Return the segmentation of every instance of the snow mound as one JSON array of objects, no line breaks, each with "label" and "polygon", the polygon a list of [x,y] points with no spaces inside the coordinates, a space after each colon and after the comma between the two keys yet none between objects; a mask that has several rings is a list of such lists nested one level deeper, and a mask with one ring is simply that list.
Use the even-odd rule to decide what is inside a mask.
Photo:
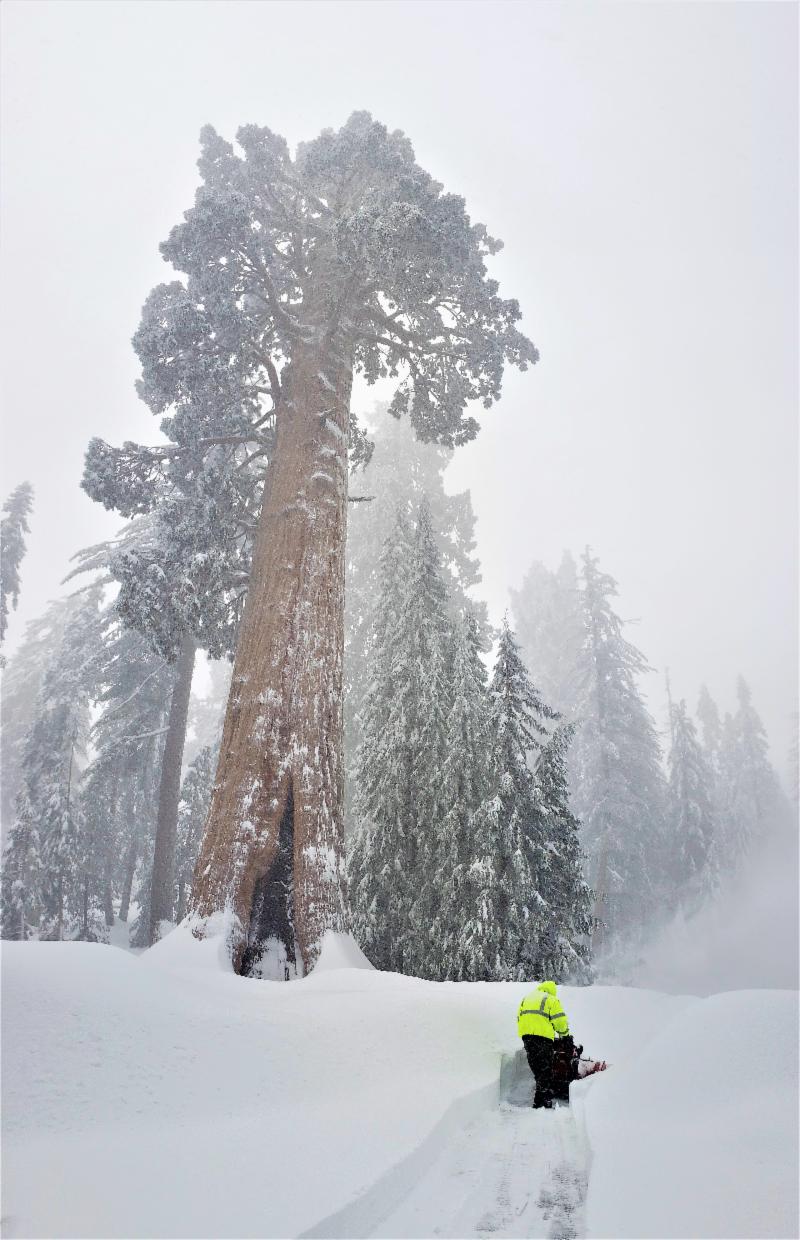
[{"label": "snow mound", "polygon": [[[201,926],[197,919],[188,918],[171,929],[140,957],[144,963],[171,970],[200,969],[232,973],[231,955],[228,946],[234,927],[234,916],[230,911],[215,914],[202,923],[202,939],[193,932]],[[161,923],[165,929],[171,923]]]},{"label": "snow mound", "polygon": [[573,1086],[576,1097],[584,1100],[587,1133],[593,1155],[587,1202],[588,1237],[727,1237],[789,1237],[797,1234],[797,1072],[798,994],[790,991],[753,990],[722,993],[691,1005],[665,1025],[631,1065]]},{"label": "snow mound", "polygon": [[320,954],[312,973],[326,972],[341,969],[360,969],[373,970],[374,966],[369,961],[351,935],[328,930],[323,937]]}]

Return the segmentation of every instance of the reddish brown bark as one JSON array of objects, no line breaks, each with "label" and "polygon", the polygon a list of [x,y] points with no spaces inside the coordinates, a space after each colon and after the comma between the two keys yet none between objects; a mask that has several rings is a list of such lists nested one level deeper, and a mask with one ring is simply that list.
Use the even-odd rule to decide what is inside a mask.
[{"label": "reddish brown bark", "polygon": [[191,903],[196,933],[203,934],[203,919],[227,909],[235,914],[231,951],[235,969],[242,967],[255,895],[282,885],[270,881],[278,862],[279,838],[291,843],[290,903],[295,943],[306,971],[313,966],[326,928],[345,929],[345,896],[343,870],[342,654],[343,646],[344,556],[347,500],[347,443],[352,367],[307,345],[284,372],[275,449],[269,469],[209,815],[194,878]]}]

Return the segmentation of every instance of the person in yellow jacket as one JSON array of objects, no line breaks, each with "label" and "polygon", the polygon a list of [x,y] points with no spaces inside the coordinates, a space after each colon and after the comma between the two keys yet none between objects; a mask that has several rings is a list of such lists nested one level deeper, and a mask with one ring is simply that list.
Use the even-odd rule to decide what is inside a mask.
[{"label": "person in yellow jacket", "polygon": [[555,983],[549,980],[542,982],[522,999],[518,1013],[518,1032],[523,1041],[529,1065],[535,1078],[536,1088],[533,1107],[553,1108],[553,1086],[552,1075],[554,1046],[556,1034],[572,1043],[567,1017],[559,1000]]}]

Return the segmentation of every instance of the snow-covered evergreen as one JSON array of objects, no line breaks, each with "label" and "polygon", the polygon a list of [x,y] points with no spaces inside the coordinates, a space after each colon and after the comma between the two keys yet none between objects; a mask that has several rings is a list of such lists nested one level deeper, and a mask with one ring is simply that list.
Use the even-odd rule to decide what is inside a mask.
[{"label": "snow-covered evergreen", "polygon": [[523,656],[546,700],[567,720],[573,719],[580,692],[580,668],[585,635],[584,622],[576,564],[571,552],[565,551],[557,570],[552,572],[539,562],[532,562],[519,591],[510,590],[515,626]]},{"label": "snow-covered evergreen", "polygon": [[3,515],[0,521],[0,644],[4,640],[8,622],[9,608],[16,609],[20,590],[20,567],[26,551],[25,535],[29,532],[28,517],[33,505],[33,488],[29,482],[22,482],[10,495],[3,506]]},{"label": "snow-covered evergreen", "polygon": [[[152,850],[159,779],[168,710],[175,674],[163,657],[154,653],[139,634],[121,625],[111,604],[104,611],[104,640],[93,670],[93,697],[98,714],[92,729],[92,760],[84,773],[82,788],[85,821],[92,840],[93,866],[90,873],[96,924],[101,910],[107,925],[114,921],[116,904],[122,920],[128,921],[127,909],[137,876],[139,892],[149,886],[150,874],[142,867]],[[146,937],[139,935],[136,942],[146,942]]]},{"label": "snow-covered evergreen", "polygon": [[791,813],[777,776],[769,760],[768,741],[764,726],[753,704],[751,691],[745,680],[740,676],[737,683],[737,709],[734,715],[726,715],[723,725],[720,749],[720,830],[719,860],[721,868],[733,871],[740,867],[752,850],[761,848],[772,830],[786,828]]},{"label": "snow-covered evergreen", "polygon": [[35,807],[31,804],[25,784],[16,797],[16,816],[7,838],[3,853],[0,892],[2,899],[2,938],[24,940],[31,936],[38,927],[41,908],[41,870],[42,866],[38,817]]},{"label": "snow-covered evergreen", "polygon": [[718,831],[713,772],[704,756],[693,721],[688,714],[685,700],[671,707],[671,746],[669,756],[669,804],[666,840],[668,852],[669,877],[673,886],[676,901],[688,911],[695,911],[703,898],[715,889],[718,881],[717,835]]},{"label": "snow-covered evergreen", "polygon": [[585,637],[580,664],[579,697],[576,706],[577,727],[571,760],[573,810],[582,822],[582,843],[588,857],[588,878],[596,894],[597,914],[602,924],[597,928],[596,943],[608,947],[613,940],[638,935],[653,921],[656,894],[663,865],[663,843],[666,786],[661,764],[661,751],[654,723],[644,704],[637,680],[648,667],[642,653],[623,636],[623,622],[612,606],[617,592],[615,579],[600,570],[597,559],[587,550],[582,559],[581,590]]},{"label": "snow-covered evergreen", "polygon": [[75,606],[75,599],[67,597],[50,602],[42,615],[31,620],[26,626],[22,642],[3,668],[0,701],[0,749],[2,772],[0,791],[4,831],[14,819],[16,798],[22,779],[22,763],[26,740],[35,716],[45,675],[56,662],[65,625]]},{"label": "snow-covered evergreen", "polygon": [[463,826],[457,867],[453,871],[450,897],[446,880],[440,884],[451,905],[452,941],[449,976],[471,980],[501,980],[536,976],[586,978],[588,973],[589,892],[583,880],[578,821],[569,813],[565,755],[571,739],[570,727],[553,727],[558,716],[542,699],[524,664],[513,632],[506,619],[501,630],[495,667],[489,690],[488,756],[479,764],[486,793]]},{"label": "snow-covered evergreen", "polygon": [[381,587],[372,626],[373,671],[360,720],[363,738],[356,765],[356,807],[360,820],[349,861],[356,936],[375,965],[430,978],[476,980],[519,978],[537,969],[554,976],[586,976],[589,892],[582,878],[578,823],[569,810],[565,760],[571,729],[548,730],[557,717],[532,684],[507,621],[503,626],[492,683],[487,689],[479,622],[468,613],[454,622],[427,506],[422,504],[413,535],[400,508],[381,560]]},{"label": "snow-covered evergreen", "polygon": [[705,759],[716,779],[719,773],[720,749],[722,738],[722,725],[718,707],[711,695],[706,685],[702,685],[699,693],[696,713],[701,729],[701,740]]},{"label": "snow-covered evergreen", "polygon": [[540,752],[535,774],[537,812],[539,823],[539,841],[536,877],[538,930],[535,937],[528,936],[523,954],[526,976],[583,982],[590,980],[591,891],[583,876],[584,856],[581,843],[581,824],[571,811],[567,761],[575,730],[574,724],[562,724],[556,727]]},{"label": "snow-covered evergreen", "polygon": [[446,810],[439,829],[438,863],[436,876],[437,906],[433,922],[433,934],[440,976],[451,979],[466,979],[486,976],[486,946],[480,929],[486,925],[479,878],[484,871],[479,857],[485,839],[476,840],[476,813],[490,796],[492,767],[490,719],[486,669],[480,654],[480,632],[476,618],[469,613],[455,623],[453,633],[451,683],[452,701],[447,722],[445,762],[441,773]]},{"label": "snow-covered evergreen", "polygon": [[[448,615],[446,588],[428,506],[423,502],[412,534],[401,510],[397,512],[394,531],[386,545],[381,566],[381,591],[375,617],[374,671],[362,712],[363,739],[356,765],[356,805],[362,827],[353,848],[351,866],[356,926],[363,946],[376,964],[428,976],[433,967],[430,923],[436,907],[434,883],[441,826],[446,813],[442,775],[447,743],[447,724],[451,701],[450,670],[451,624]],[[385,885],[391,872],[402,874],[399,882]]]},{"label": "snow-covered evergreen", "polygon": [[357,828],[349,850],[350,895],[355,934],[372,963],[380,969],[402,969],[401,927],[407,925],[412,897],[412,877],[406,865],[410,810],[410,779],[405,720],[400,708],[399,681],[405,670],[396,664],[404,602],[407,592],[412,533],[404,513],[398,508],[390,536],[386,540],[380,562],[380,586],[372,619],[371,674],[360,716],[362,739],[355,762]]},{"label": "snow-covered evergreen", "polygon": [[380,562],[384,543],[392,531],[398,507],[412,523],[422,501],[427,502],[449,596],[448,606],[454,617],[475,614],[481,633],[481,648],[486,647],[486,606],[470,597],[469,590],[481,580],[475,550],[474,517],[469,492],[447,495],[444,484],[444,473],[453,456],[453,449],[418,439],[408,421],[390,416],[384,404],[376,404],[369,418],[373,449],[368,462],[355,476],[355,490],[370,501],[354,504],[348,520],[345,607],[345,749],[347,773],[347,819],[351,818],[355,758],[361,738],[359,716],[372,669],[373,614],[380,587]]},{"label": "snow-covered evergreen", "polygon": [[533,684],[523,663],[515,637],[506,618],[501,629],[494,670],[490,686],[494,757],[494,796],[496,832],[494,878],[496,893],[493,903],[501,931],[500,966],[505,977],[522,977],[522,962],[528,945],[538,938],[540,927],[538,914],[543,898],[537,887],[543,844],[536,802],[536,786],[532,767],[537,761],[548,735],[546,722],[555,718],[555,712],[545,704]]},{"label": "snow-covered evergreen", "polygon": [[22,764],[22,786],[17,795],[17,817],[4,854],[4,900],[11,901],[7,917],[4,906],[3,923],[17,937],[13,925],[23,926],[23,909],[38,910],[40,937],[59,940],[78,933],[82,915],[82,876],[86,855],[84,823],[80,793],[80,774],[88,737],[90,700],[86,682],[86,666],[97,638],[100,594],[96,587],[78,596],[67,619],[56,656],[44,676],[33,722],[25,742]]}]

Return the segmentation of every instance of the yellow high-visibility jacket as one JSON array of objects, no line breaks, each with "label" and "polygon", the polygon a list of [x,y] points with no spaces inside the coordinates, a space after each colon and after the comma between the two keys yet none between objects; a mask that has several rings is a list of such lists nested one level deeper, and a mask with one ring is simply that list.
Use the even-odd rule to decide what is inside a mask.
[{"label": "yellow high-visibility jacket", "polygon": [[522,999],[518,1014],[518,1030],[519,1036],[533,1035],[547,1038],[553,1040],[556,1033],[563,1036],[569,1033],[569,1027],[566,1015],[557,996],[555,983],[546,980]]}]

